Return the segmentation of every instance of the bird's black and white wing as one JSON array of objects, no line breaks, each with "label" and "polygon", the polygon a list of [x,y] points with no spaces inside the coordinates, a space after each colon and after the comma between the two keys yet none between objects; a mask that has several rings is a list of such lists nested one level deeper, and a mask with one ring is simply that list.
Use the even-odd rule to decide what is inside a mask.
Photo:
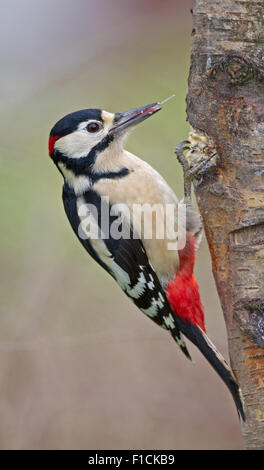
[{"label": "bird's black and white wing", "polygon": [[[99,213],[101,209],[101,202],[99,207],[99,201],[96,194],[91,194],[82,197],[79,201],[64,189],[63,197],[65,210],[74,231],[85,248],[89,253],[116,281],[121,288],[133,301],[139,309],[156,323],[169,331],[185,355],[190,359],[190,356],[167,299],[166,295],[154,270],[149,261],[145,250],[141,240],[135,237],[132,230],[129,227],[128,238],[121,237],[117,239],[112,237],[110,232],[109,237],[88,238],[80,237],[80,225],[81,221],[78,209],[79,204],[88,200],[98,207]],[[98,219],[95,222],[95,229],[98,229]],[[116,216],[111,215],[110,224]],[[91,229],[92,218],[92,214],[89,223]]]},{"label": "bird's black and white wing", "polygon": [[131,238],[125,239],[120,237],[118,245],[116,239],[113,244],[109,238],[106,242],[102,240],[98,242],[104,244],[104,252],[103,261],[108,267],[109,271],[122,289],[133,301],[140,310],[159,325],[165,327],[171,334],[185,354],[190,357],[184,341],[171,310],[165,293],[152,266],[149,261],[141,240],[134,238],[131,231]]}]

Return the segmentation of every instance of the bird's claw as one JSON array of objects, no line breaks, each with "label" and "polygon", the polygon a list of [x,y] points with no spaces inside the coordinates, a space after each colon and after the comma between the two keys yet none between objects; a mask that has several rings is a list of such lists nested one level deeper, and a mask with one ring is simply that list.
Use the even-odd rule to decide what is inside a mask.
[{"label": "bird's claw", "polygon": [[184,154],[185,151],[190,149],[191,144],[190,143],[188,140],[183,140],[185,141],[181,141],[177,146],[175,150],[175,153],[180,164],[182,165],[184,172],[188,171],[189,167],[188,161],[187,160]]},{"label": "bird's claw", "polygon": [[191,187],[192,181],[215,155],[215,152],[207,158],[193,166],[191,168],[187,159],[184,154],[186,150],[190,151],[191,144],[189,140],[184,140],[178,144],[175,150],[175,155],[176,153],[177,158],[183,169],[184,179],[184,195],[186,199],[191,200]]},{"label": "bird's claw", "polygon": [[183,169],[184,183],[184,195],[186,199],[190,200],[191,198],[191,184],[192,178],[188,161],[184,154],[185,151],[190,149],[190,143],[188,140],[184,140],[179,143],[176,148],[175,151],[176,156]]}]

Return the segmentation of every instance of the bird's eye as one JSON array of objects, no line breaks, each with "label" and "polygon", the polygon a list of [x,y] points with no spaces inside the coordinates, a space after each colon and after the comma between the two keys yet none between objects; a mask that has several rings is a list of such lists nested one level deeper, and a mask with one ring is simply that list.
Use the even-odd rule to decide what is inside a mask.
[{"label": "bird's eye", "polygon": [[97,122],[90,122],[87,126],[86,128],[88,132],[93,133],[98,132],[101,127],[99,123]]}]

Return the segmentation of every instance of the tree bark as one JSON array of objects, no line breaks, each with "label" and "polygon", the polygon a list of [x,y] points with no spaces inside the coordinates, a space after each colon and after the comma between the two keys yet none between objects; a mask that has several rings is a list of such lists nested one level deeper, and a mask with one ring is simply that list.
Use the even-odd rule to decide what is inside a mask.
[{"label": "tree bark", "polygon": [[[246,449],[264,449],[264,223],[264,18],[264,0],[196,0],[193,12],[193,23],[191,57],[187,103],[188,120],[200,138],[207,142],[201,147],[192,140],[193,152],[189,153],[189,161],[191,165],[206,157],[207,150],[216,152],[216,156],[195,179],[195,193],[202,217],[211,255],[213,271],[227,327],[231,364],[240,384],[245,401],[246,421],[243,431]],[[194,150],[200,149],[200,156]]]}]

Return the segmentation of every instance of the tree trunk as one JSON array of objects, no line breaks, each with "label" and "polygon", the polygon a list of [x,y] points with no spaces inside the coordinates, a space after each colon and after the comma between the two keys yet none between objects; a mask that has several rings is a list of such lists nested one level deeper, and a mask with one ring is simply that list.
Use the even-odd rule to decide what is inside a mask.
[{"label": "tree trunk", "polygon": [[264,18],[264,0],[196,0],[193,12],[193,22],[191,60],[187,106],[188,120],[198,135],[191,135],[193,151],[188,157],[191,165],[214,150],[217,154],[195,180],[195,192],[211,254],[213,271],[227,327],[231,364],[242,389],[245,402],[246,420],[243,432],[246,449],[264,449],[264,223]]}]

